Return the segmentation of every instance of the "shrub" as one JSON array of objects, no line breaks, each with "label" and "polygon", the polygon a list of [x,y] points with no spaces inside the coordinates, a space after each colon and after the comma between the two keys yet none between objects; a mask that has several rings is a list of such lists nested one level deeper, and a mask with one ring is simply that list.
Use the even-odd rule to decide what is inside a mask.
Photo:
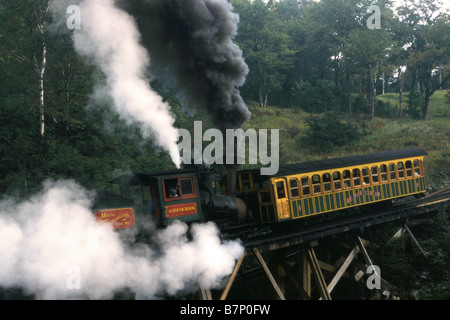
[{"label": "shrub", "polygon": [[391,102],[388,101],[378,100],[376,102],[375,111],[375,115],[381,117],[388,118],[392,118],[396,117],[398,113],[398,109],[396,105],[395,107]]},{"label": "shrub", "polygon": [[370,109],[370,105],[365,95],[361,94],[353,94],[352,97],[352,112],[356,114],[368,114]]},{"label": "shrub", "polygon": [[415,119],[420,119],[422,116],[421,107],[423,104],[423,98],[420,92],[416,91],[411,91],[408,95],[408,108],[407,112],[409,116]]},{"label": "shrub", "polygon": [[315,151],[320,151],[326,149],[333,149],[354,144],[357,141],[365,135],[365,131],[360,129],[358,126],[353,124],[347,120],[342,120],[334,113],[329,113],[319,116],[313,116],[306,120],[308,127],[306,135],[300,139],[299,143],[308,147]]}]

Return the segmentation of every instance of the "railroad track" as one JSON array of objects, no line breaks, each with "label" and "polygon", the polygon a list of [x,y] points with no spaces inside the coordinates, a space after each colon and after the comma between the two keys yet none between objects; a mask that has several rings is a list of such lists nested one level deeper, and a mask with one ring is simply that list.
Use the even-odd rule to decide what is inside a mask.
[{"label": "railroad track", "polygon": [[316,240],[322,238],[354,230],[360,230],[380,224],[398,220],[407,220],[413,217],[436,210],[437,205],[450,202],[450,187],[428,195],[426,197],[402,204],[396,205],[387,209],[373,212],[354,215],[334,221],[329,221],[325,223],[319,223],[315,225],[307,227],[296,226],[286,230],[276,232],[260,238],[249,239],[243,243],[248,253],[252,252],[253,248],[257,248],[260,251],[272,250]]}]

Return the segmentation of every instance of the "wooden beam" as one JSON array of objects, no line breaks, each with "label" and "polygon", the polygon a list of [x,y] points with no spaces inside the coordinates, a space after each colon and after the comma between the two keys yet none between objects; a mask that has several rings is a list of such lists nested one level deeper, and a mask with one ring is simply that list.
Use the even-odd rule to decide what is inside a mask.
[{"label": "wooden beam", "polygon": [[366,262],[366,265],[369,266],[373,265],[373,264],[367,252],[365,247],[364,247],[362,239],[358,236],[357,239],[359,247],[363,255]]},{"label": "wooden beam", "polygon": [[[333,274],[339,269],[339,266],[341,266],[343,262],[344,258],[342,258],[342,261],[341,261],[335,265],[332,265],[322,261],[318,260],[320,268],[323,270],[327,271]],[[350,276],[347,272],[343,275],[348,277]]]},{"label": "wooden beam", "polygon": [[212,300],[211,291],[208,289],[201,289],[201,292],[202,300]]},{"label": "wooden beam", "polygon": [[311,295],[311,267],[309,263],[308,262],[307,253],[306,249],[302,249],[302,252],[300,257],[301,267],[302,282],[303,288],[306,293],[310,298]]},{"label": "wooden beam", "polygon": [[286,296],[286,284],[285,282],[286,272],[279,262],[276,267],[276,281],[281,292],[282,292],[283,296]]},{"label": "wooden beam", "polygon": [[403,227],[401,227],[394,235],[392,238],[398,238],[402,236],[403,235],[405,231]]},{"label": "wooden beam", "polygon": [[302,296],[305,300],[309,300],[311,298],[310,297],[306,292],[302,286],[292,274],[290,271],[291,271],[287,264],[282,260],[280,260],[280,267],[283,268],[291,283],[293,285],[297,288]]},{"label": "wooden beam", "polygon": [[256,256],[264,270],[271,283],[277,294],[280,300],[285,300],[285,298],[277,284],[274,278],[266,264],[258,249],[256,248],[253,249],[253,250]]},{"label": "wooden beam", "polygon": [[359,251],[358,246],[355,246],[345,260],[329,284],[327,288],[329,293],[331,293],[334,288],[349,266],[353,260],[357,255]]},{"label": "wooden beam", "polygon": [[411,237],[414,242],[419,249],[426,258],[428,257],[427,254],[422,248],[419,243],[410,230],[406,224],[404,226],[405,229]]},{"label": "wooden beam", "polygon": [[[364,246],[360,237],[358,235],[357,239],[359,248],[361,251],[365,259],[366,263],[366,267],[371,266],[373,266],[373,264]],[[376,275],[380,278],[381,286],[383,288],[389,289],[390,287],[389,283],[382,278],[381,275],[376,272],[376,268],[373,269]],[[365,274],[365,271],[362,272]]]},{"label": "wooden beam", "polygon": [[313,274],[321,296],[323,300],[331,300],[331,298],[330,293],[329,293],[322,273],[316,256],[314,251],[312,247],[307,250],[307,255],[309,264],[311,265],[311,269],[313,270]]},{"label": "wooden beam", "polygon": [[241,257],[236,264],[224,290],[220,298],[220,300],[225,300],[233,283],[238,272],[246,255],[245,252],[244,253]]}]

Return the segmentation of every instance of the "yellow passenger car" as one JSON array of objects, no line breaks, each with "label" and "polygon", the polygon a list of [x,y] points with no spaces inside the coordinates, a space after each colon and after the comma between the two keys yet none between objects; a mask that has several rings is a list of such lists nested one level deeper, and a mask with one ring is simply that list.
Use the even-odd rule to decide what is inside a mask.
[{"label": "yellow passenger car", "polygon": [[405,196],[424,193],[426,190],[425,177],[423,169],[423,160],[427,153],[419,148],[411,148],[364,155],[322,160],[283,166],[276,175],[268,177],[259,176],[259,170],[245,170],[238,173],[238,190],[254,214],[259,211],[258,221],[263,222],[276,222],[304,218],[315,215],[388,200]]}]

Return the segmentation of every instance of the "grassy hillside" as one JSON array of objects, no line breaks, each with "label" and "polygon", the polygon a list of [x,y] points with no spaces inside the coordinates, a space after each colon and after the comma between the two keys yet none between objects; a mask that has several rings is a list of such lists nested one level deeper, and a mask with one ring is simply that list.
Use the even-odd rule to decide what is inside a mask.
[{"label": "grassy hillside", "polygon": [[[350,117],[345,114],[310,114],[299,109],[286,109],[271,107],[261,109],[254,103],[249,104],[252,115],[251,119],[245,128],[264,129],[279,129],[280,135],[280,163],[291,163],[349,155],[368,153],[415,146],[426,150],[429,154],[425,161],[425,169],[428,175],[428,183],[432,189],[438,189],[450,185],[450,105],[445,103],[446,90],[435,92],[431,99],[429,121],[414,119],[406,114],[402,119],[376,117],[371,120],[365,115],[361,114]],[[330,124],[323,123],[323,127],[329,130],[319,130],[329,135],[331,139],[323,148],[316,144],[307,143],[318,133],[309,131],[308,119],[318,118],[322,121],[320,117],[328,120]],[[333,145],[333,138],[343,134],[343,130],[337,130],[331,119],[341,124],[345,123],[350,130],[357,131],[357,139],[338,145]],[[389,108],[393,108],[392,114],[397,114],[398,102],[398,94],[389,93],[378,97],[378,100],[383,101]],[[404,94],[404,108],[407,108],[406,94]]]}]

